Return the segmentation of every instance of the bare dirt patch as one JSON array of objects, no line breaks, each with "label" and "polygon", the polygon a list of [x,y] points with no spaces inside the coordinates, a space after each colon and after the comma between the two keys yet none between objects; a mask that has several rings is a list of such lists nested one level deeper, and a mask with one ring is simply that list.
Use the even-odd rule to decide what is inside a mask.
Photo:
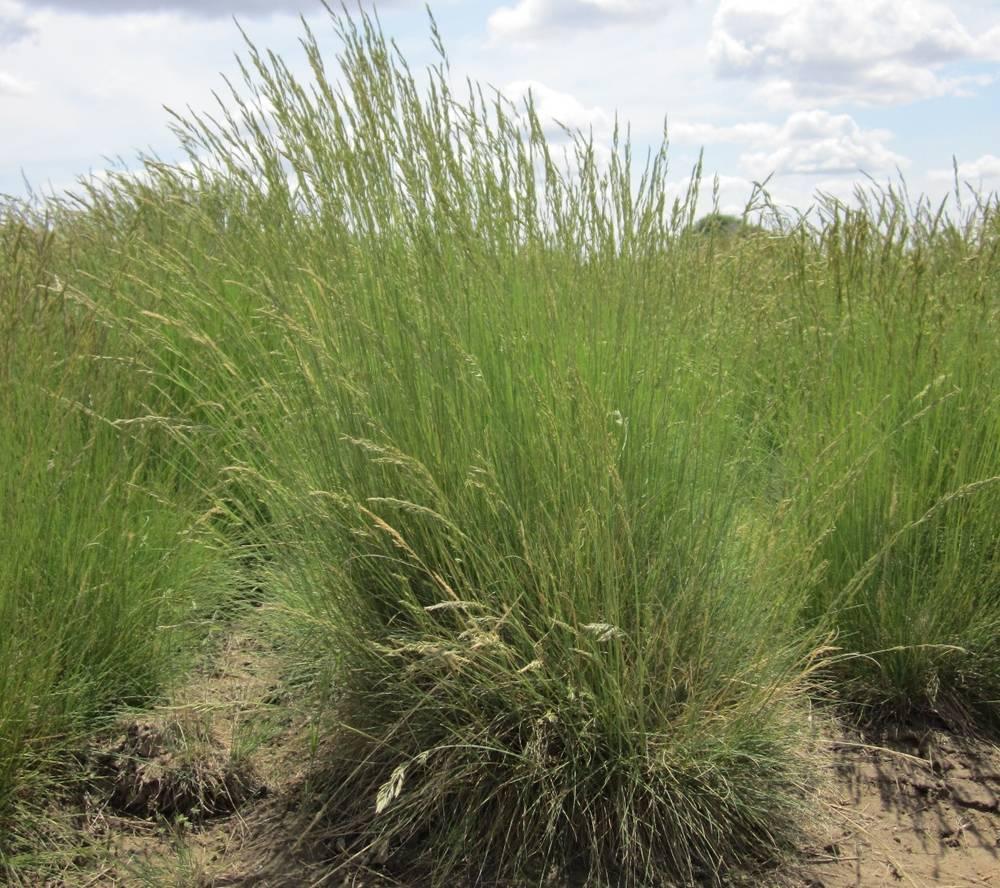
[{"label": "bare dirt patch", "polygon": [[272,884],[260,876],[265,864],[280,860],[289,885],[312,885],[311,865],[297,863],[289,851],[295,844],[302,819],[291,816],[289,798],[295,794],[309,763],[303,715],[295,709],[283,688],[280,659],[263,639],[268,634],[252,619],[229,629],[205,664],[173,691],[169,704],[120,725],[118,730],[103,739],[88,756],[94,777],[76,820],[84,841],[78,866],[68,867],[61,877],[45,881],[50,886],[94,886],[204,888],[228,885]]},{"label": "bare dirt patch", "polygon": [[817,888],[878,888],[882,886],[1000,886],[1000,750],[990,743],[958,737],[943,731],[926,729],[875,739],[860,737],[845,738],[832,743],[832,776],[821,800],[830,810],[829,840],[816,853],[804,884]]}]

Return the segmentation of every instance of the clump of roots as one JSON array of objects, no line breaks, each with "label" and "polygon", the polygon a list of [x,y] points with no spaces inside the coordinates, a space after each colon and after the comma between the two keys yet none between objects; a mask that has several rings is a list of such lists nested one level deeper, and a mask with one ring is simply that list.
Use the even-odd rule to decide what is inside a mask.
[{"label": "clump of roots", "polygon": [[248,764],[234,760],[212,734],[210,725],[196,716],[171,718],[161,723],[131,722],[99,756],[100,771],[108,784],[108,806],[117,812],[143,818],[185,818],[194,822],[233,812],[245,802],[261,793],[262,785]]}]

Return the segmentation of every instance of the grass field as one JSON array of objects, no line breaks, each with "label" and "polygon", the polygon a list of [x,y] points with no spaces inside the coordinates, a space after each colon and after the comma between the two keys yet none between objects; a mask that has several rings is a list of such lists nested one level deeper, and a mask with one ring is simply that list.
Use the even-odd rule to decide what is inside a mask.
[{"label": "grass field", "polygon": [[279,607],[329,733],[323,770],[335,836],[384,849],[431,884],[583,877],[595,884],[713,883],[795,853],[813,779],[816,711],[864,723],[936,720],[959,730],[995,731],[1000,714],[1000,208],[995,198],[940,209],[891,188],[860,194],[852,207],[825,198],[807,218],[791,218],[757,194],[752,226],[694,226],[697,176],[686,201],[666,196],[667,147],[638,164],[622,134],[607,157],[579,134],[568,157],[547,141],[533,107],[510,107],[478,86],[454,95],[445,65],[416,77],[370,20],[339,17],[340,69],[332,73],[307,32],[313,80],[300,83],[279,59],[248,48],[244,83],[227,99],[228,114],[174,120],[190,160],[176,167],[148,159],[142,175],[116,175],[40,208],[10,201],[0,211],[0,402],[11,421],[0,426],[0,870],[36,865],[44,850],[45,798],[73,782],[73,749],[125,706],[149,703],[197,656],[209,634],[252,593]]}]

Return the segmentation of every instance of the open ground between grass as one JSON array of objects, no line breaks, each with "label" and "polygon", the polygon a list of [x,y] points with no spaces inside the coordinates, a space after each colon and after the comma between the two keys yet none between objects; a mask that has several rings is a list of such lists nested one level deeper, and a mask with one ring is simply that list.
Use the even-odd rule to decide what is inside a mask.
[{"label": "open ground between grass", "polygon": [[16,884],[197,887],[260,883],[262,873],[280,861],[281,885],[310,884],[319,861],[289,852],[303,837],[304,820],[293,813],[310,797],[305,781],[312,761],[308,717],[285,688],[281,665],[258,614],[252,613],[223,628],[205,659],[170,691],[167,699],[153,709],[128,712],[108,729],[88,739],[78,754],[83,770],[73,791],[54,801],[47,812],[53,829],[53,858],[65,860],[61,867],[50,864],[25,874]]},{"label": "open ground between grass", "polygon": [[[157,709],[129,714],[111,731],[93,739],[87,759],[96,763],[100,779],[87,783],[83,797],[68,798],[49,812],[55,822],[75,825],[61,835],[66,862],[61,872],[36,873],[20,882],[48,886],[126,888],[185,888],[334,886],[419,888],[421,881],[408,881],[405,864],[389,868],[377,847],[354,856],[328,834],[334,815],[324,810],[322,793],[311,788],[311,777],[323,770],[315,724],[285,680],[287,666],[269,641],[273,631],[256,613],[225,629],[204,662]],[[817,791],[812,801],[814,826],[801,860],[758,874],[755,883],[784,888],[874,888],[893,885],[988,888],[1000,871],[1000,748],[981,740],[958,737],[927,725],[874,736],[845,729],[829,718],[817,726]],[[201,784],[202,804],[170,794],[171,786],[196,780]],[[148,738],[145,746],[131,742],[136,736]]]}]

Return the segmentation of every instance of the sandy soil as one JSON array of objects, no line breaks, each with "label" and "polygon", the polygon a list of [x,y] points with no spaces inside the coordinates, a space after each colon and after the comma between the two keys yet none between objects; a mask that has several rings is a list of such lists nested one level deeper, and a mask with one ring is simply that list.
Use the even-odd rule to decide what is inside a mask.
[{"label": "sandy soil", "polygon": [[829,812],[828,841],[815,853],[816,863],[809,868],[803,884],[816,888],[878,888],[882,886],[971,886],[1000,888],[1000,750],[986,742],[962,739],[940,731],[924,730],[866,743],[863,738],[843,738],[831,745],[832,779],[822,794],[822,802]]},{"label": "sandy soil", "polygon": [[[251,623],[232,629],[205,666],[174,692],[172,704],[126,724],[94,753],[95,768],[102,775],[78,822],[91,848],[84,861],[45,885],[126,888],[211,888],[236,885],[275,888],[401,885],[361,866],[332,875],[329,857],[338,851],[309,844],[309,819],[297,805],[310,795],[310,728],[307,716],[283,695],[279,662]],[[842,735],[828,742],[829,779],[820,783],[815,833],[820,837],[799,871],[776,874],[767,888],[879,888],[883,886],[1000,887],[1000,750],[985,742],[960,739],[943,732],[927,730],[874,739]]]},{"label": "sandy soil", "polygon": [[[261,641],[251,622],[229,632],[207,663],[172,694],[171,704],[127,722],[91,754],[97,778],[94,791],[87,796],[79,826],[87,841],[86,863],[44,883],[48,886],[120,888],[211,888],[228,885],[312,885],[318,880],[314,848],[298,854],[295,846],[301,834],[301,819],[288,804],[301,790],[309,768],[306,719],[283,695],[278,658]],[[281,881],[264,873],[278,868]]]}]

